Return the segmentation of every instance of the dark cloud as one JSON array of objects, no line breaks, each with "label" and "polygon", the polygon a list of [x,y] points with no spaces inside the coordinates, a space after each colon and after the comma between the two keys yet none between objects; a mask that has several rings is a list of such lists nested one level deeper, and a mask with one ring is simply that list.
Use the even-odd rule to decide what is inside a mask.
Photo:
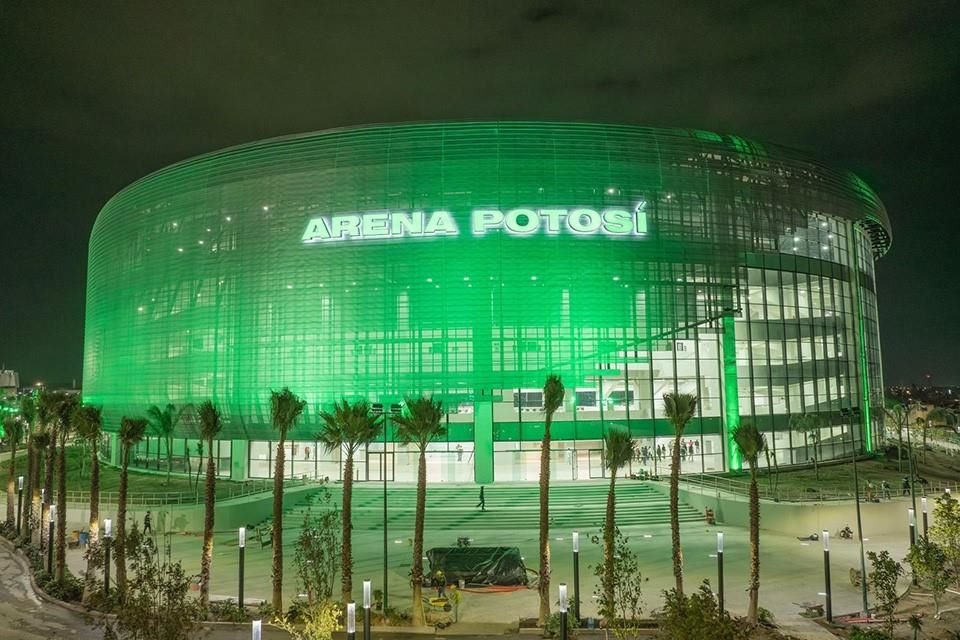
[{"label": "dark cloud", "polygon": [[0,249],[6,267],[0,316],[0,360],[23,371],[27,379],[80,377],[86,241],[98,209],[118,189],[148,172],[188,156],[258,138],[358,123],[406,120],[516,118],[594,120],[715,129],[796,146],[860,172],[882,194],[894,222],[894,249],[880,266],[884,355],[890,381],[909,380],[929,368],[937,379],[960,382],[956,282],[960,271],[954,259],[953,198],[960,48],[956,2],[772,2],[762,1],[650,3],[630,1],[440,1],[269,2],[208,0],[200,3],[0,3],[0,209],[3,225]]}]

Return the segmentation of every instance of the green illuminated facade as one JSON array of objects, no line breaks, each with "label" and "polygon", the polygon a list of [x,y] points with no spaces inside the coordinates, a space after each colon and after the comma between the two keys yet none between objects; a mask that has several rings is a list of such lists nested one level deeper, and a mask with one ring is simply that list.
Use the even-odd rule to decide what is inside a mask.
[{"label": "green illuminated facade", "polygon": [[[554,425],[553,478],[567,480],[602,477],[602,436],[614,425],[631,430],[643,452],[629,470],[666,471],[655,450],[669,443],[673,431],[663,416],[661,396],[675,390],[699,395],[699,413],[686,430],[684,473],[739,468],[729,432],[749,418],[765,432],[781,466],[813,458],[812,443],[791,426],[802,413],[822,418],[820,459],[874,447],[880,427],[868,409],[882,398],[874,260],[887,251],[891,235],[886,213],[876,194],[852,173],[826,167],[792,150],[705,131],[562,123],[491,122],[390,125],[335,130],[252,143],[184,161],[143,178],[114,196],[100,213],[90,240],[83,390],[85,401],[103,406],[107,431],[116,432],[121,415],[143,415],[150,404],[185,404],[213,398],[228,422],[217,448],[221,474],[239,478],[269,476],[273,465],[268,393],[286,385],[309,401],[286,454],[288,475],[340,478],[340,458],[317,447],[318,413],[340,398],[366,398],[388,409],[410,395],[429,393],[444,399],[449,435],[428,452],[428,479],[438,482],[535,481],[543,426],[540,391],[547,373],[561,374],[568,394]],[[414,481],[417,455],[394,441],[388,437],[364,451],[356,471],[360,480],[388,479]],[[174,446],[178,466],[197,469],[196,427],[187,419]],[[162,439],[150,438],[134,453],[134,465],[166,468]],[[111,434],[105,455],[117,456]]]}]

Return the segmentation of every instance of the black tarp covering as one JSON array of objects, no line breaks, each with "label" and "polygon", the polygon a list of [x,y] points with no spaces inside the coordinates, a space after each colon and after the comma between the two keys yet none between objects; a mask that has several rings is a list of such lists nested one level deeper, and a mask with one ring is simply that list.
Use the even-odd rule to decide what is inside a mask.
[{"label": "black tarp covering", "polygon": [[427,555],[430,566],[430,575],[434,574],[438,569],[443,571],[447,582],[454,583],[463,580],[466,585],[485,585],[514,586],[527,584],[527,573],[518,548],[514,547],[438,547],[428,550]]}]

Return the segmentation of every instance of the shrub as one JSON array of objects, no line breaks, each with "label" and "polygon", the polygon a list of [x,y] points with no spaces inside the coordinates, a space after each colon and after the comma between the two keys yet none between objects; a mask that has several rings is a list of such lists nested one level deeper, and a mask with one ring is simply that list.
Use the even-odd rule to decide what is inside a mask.
[{"label": "shrub", "polygon": [[849,636],[850,640],[891,640],[891,636],[881,629],[862,629],[858,627],[854,627],[851,631]]},{"label": "shrub", "polygon": [[717,602],[710,588],[709,581],[705,580],[697,591],[689,596],[678,592],[675,588],[664,592],[665,602],[663,609],[655,614],[664,637],[674,640],[743,640],[748,638],[748,629],[743,623],[730,617],[725,611],[720,610]]}]

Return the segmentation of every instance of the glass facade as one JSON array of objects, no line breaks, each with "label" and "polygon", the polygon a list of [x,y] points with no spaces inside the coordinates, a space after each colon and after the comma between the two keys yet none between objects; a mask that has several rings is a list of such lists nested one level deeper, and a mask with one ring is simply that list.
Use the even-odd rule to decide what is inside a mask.
[{"label": "glass facade", "polygon": [[[561,374],[568,392],[552,428],[554,479],[573,480],[603,477],[602,437],[611,426],[626,428],[638,439],[639,455],[625,472],[661,472],[673,431],[662,412],[662,394],[677,391],[699,395],[698,413],[684,435],[683,473],[707,472],[739,467],[728,435],[741,419],[752,419],[768,436],[777,464],[797,464],[874,446],[869,407],[882,397],[874,262],[890,245],[889,223],[878,197],[853,174],[828,168],[794,151],[703,131],[560,123],[447,123],[352,128],[271,140],[217,152],[168,167],[122,190],[101,211],[90,241],[84,377],[84,400],[103,405],[107,430],[116,430],[121,415],[141,415],[150,404],[215,401],[226,415],[223,444],[246,440],[249,446],[220,449],[221,467],[253,478],[271,475],[275,434],[269,424],[269,391],[286,385],[309,401],[303,419],[291,433],[285,475],[340,478],[342,458],[317,446],[318,413],[341,397],[391,404],[423,392],[443,399],[449,435],[428,450],[428,478],[437,482],[536,481],[543,424],[541,388],[547,373]],[[386,438],[357,454],[359,480],[414,481],[417,454],[396,442],[389,428]],[[822,418],[819,451],[794,427],[804,413]]]}]

